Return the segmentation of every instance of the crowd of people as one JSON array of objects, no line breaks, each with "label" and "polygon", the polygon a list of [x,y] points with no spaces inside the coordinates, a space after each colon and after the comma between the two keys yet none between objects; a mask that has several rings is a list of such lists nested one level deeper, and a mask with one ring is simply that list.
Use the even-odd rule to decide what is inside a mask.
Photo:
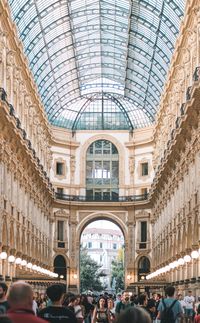
[{"label": "crowd of people", "polygon": [[71,293],[66,294],[64,285],[60,284],[53,284],[48,287],[45,294],[33,293],[32,287],[27,282],[19,281],[12,284],[8,291],[7,285],[3,282],[0,282],[0,323],[43,323],[47,322],[54,323],[153,323],[200,323],[200,296],[196,301],[190,290],[184,298],[181,294],[175,295],[175,288],[171,286],[167,287],[165,291],[166,297],[162,297],[160,294],[154,293],[150,297],[145,293],[138,295],[133,295],[126,291],[116,296],[106,293],[99,296],[87,295],[75,295]]}]

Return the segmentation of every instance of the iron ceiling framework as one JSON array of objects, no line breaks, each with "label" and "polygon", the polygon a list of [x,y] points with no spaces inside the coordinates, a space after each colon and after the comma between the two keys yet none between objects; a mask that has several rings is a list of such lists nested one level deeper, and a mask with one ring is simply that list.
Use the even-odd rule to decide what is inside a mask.
[{"label": "iron ceiling framework", "polygon": [[53,124],[73,129],[77,121],[86,110],[89,102],[100,96],[117,104],[121,112],[126,114],[127,124],[132,128],[144,127],[153,123],[158,106],[160,97],[166,77],[175,42],[179,32],[180,22],[184,12],[185,0],[50,0],[9,0],[13,19],[18,27],[19,35],[24,45],[24,50],[27,57],[49,120]]}]

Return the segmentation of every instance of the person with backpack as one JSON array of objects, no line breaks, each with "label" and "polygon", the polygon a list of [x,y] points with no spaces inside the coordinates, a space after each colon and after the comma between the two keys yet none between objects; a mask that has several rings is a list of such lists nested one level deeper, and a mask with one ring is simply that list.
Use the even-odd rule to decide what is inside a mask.
[{"label": "person with backpack", "polygon": [[183,312],[180,303],[174,296],[175,292],[175,288],[172,286],[168,286],[170,287],[167,287],[165,292],[167,297],[161,300],[159,305],[158,308],[158,312],[157,319],[159,319],[161,323],[178,323],[179,317],[183,317]]},{"label": "person with backpack", "polygon": [[105,306],[106,302],[105,298],[102,296],[100,296],[99,300],[96,307],[95,307],[92,318],[92,323],[110,323],[110,317],[108,308]]}]

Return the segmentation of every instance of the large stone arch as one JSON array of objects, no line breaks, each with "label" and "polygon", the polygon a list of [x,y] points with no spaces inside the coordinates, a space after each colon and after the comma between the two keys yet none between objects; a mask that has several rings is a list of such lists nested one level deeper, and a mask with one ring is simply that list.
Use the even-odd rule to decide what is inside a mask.
[{"label": "large stone arch", "polygon": [[67,270],[69,262],[68,257],[66,257],[66,255],[61,252],[60,253],[56,253],[53,258],[53,260],[54,272],[55,272],[60,275],[61,275],[65,276],[60,278],[66,280],[67,274]]},{"label": "large stone arch", "polygon": [[78,241],[77,241],[79,244],[80,240],[81,234],[85,227],[89,224],[95,221],[100,220],[105,220],[110,221],[116,224],[121,230],[124,236],[124,238],[125,242],[128,238],[128,231],[126,223],[119,217],[114,213],[113,212],[105,211],[94,211],[96,212],[92,212],[88,215],[87,215],[82,219],[81,220],[77,226],[76,237],[77,235]]},{"label": "large stone arch", "polygon": [[81,152],[80,154],[82,162],[80,164],[80,183],[81,187],[85,187],[86,171],[86,166],[85,168],[86,162],[86,154],[87,150],[92,143],[98,140],[107,140],[113,143],[116,147],[118,151],[119,157],[119,169],[123,171],[119,171],[119,187],[123,187],[124,185],[124,177],[125,177],[123,172],[124,168],[125,170],[125,161],[124,156],[126,155],[124,151],[124,147],[122,145],[117,139],[110,135],[101,133],[103,134],[95,135],[93,136],[86,141],[81,148]]},{"label": "large stone arch", "polygon": [[128,228],[127,224],[126,223],[126,219],[123,220],[122,217],[118,216],[113,212],[105,211],[97,211],[93,212],[90,212],[92,213],[86,215],[84,218],[80,219],[79,223],[76,228],[76,247],[77,267],[77,273],[79,277],[79,265],[80,259],[79,261],[80,255],[80,243],[81,235],[85,227],[91,223],[98,220],[105,220],[110,221],[117,225],[121,230],[124,236],[125,252],[125,266],[124,270],[126,275],[127,271],[127,267],[128,261],[126,261],[126,258],[129,258],[127,254],[129,249]]}]

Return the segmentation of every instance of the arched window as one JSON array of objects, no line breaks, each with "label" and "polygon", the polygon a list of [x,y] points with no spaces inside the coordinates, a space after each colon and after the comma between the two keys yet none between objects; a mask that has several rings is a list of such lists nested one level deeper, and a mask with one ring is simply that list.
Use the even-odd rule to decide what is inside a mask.
[{"label": "arched window", "polygon": [[67,280],[66,279],[66,270],[67,270],[66,266],[66,262],[65,258],[61,255],[58,255],[54,260],[54,272],[58,274],[59,276],[63,276],[63,279]]},{"label": "arched window", "polygon": [[118,200],[119,182],[119,160],[118,151],[114,144],[107,140],[99,140],[92,143],[89,147],[87,151],[86,162],[86,195],[87,199],[92,200]]},{"label": "arched window", "polygon": [[150,272],[150,262],[148,258],[144,256],[142,257],[141,257],[138,263],[138,280],[142,280],[145,279],[146,275],[148,275]]}]

